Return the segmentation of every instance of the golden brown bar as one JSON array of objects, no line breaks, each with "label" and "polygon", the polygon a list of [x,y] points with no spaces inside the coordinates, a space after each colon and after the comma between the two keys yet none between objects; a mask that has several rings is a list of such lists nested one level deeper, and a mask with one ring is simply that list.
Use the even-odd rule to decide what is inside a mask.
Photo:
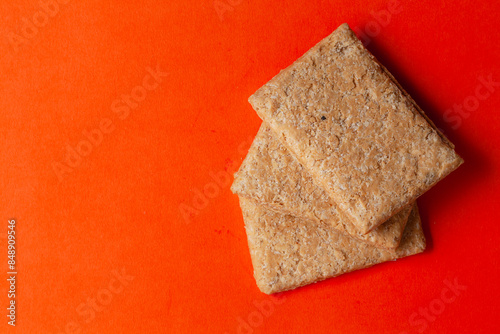
[{"label": "golden brown bar", "polygon": [[251,257],[254,269],[254,275],[259,289],[264,293],[269,294],[293,289],[322,280],[356,270],[369,267],[382,262],[393,260],[422,252],[425,248],[425,242],[417,207],[415,203],[412,211],[400,245],[396,250],[385,250],[377,248],[338,233],[331,225],[314,221],[310,221],[279,213],[265,208],[248,199],[240,198],[240,203],[243,213]]},{"label": "golden brown bar", "polygon": [[391,76],[362,45],[347,24],[342,24],[337,30],[320,42],[290,66],[277,75],[250,97],[249,101],[262,119],[267,122],[280,140],[307,170],[318,185],[325,190],[360,233],[368,233],[405,207],[460,165],[463,161],[454,151],[453,145],[440,133]]}]

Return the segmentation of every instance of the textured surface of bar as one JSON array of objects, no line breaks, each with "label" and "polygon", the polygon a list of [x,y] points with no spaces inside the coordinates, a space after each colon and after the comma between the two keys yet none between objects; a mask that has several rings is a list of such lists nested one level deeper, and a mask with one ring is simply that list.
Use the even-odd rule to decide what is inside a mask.
[{"label": "textured surface of bar", "polygon": [[248,99],[261,118],[269,124],[276,135],[309,172],[319,186],[325,190],[361,233],[367,233],[409,204],[460,165],[463,161],[454,151],[453,145],[441,134],[391,76],[364,47],[347,25],[343,24],[337,30],[320,42],[290,66],[278,74]]},{"label": "textured surface of bar", "polygon": [[264,293],[269,294],[293,289],[322,280],[356,270],[369,267],[375,264],[419,253],[425,249],[425,241],[416,203],[413,208],[400,245],[395,251],[380,249],[344,236],[328,224],[310,221],[279,213],[265,208],[248,199],[240,198],[240,204],[242,209],[251,257],[254,269],[254,275],[259,289]]}]

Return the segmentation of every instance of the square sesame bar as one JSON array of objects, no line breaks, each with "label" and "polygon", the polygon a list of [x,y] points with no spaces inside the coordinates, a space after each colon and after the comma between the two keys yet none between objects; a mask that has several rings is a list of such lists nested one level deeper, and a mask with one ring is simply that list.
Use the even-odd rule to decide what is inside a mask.
[{"label": "square sesame bar", "polygon": [[249,101],[260,117],[267,122],[277,137],[311,175],[317,185],[325,190],[341,211],[360,233],[366,234],[409,205],[418,197],[459,166],[464,161],[454,152],[454,147],[438,130],[392,76],[364,47],[347,24],[343,24],[330,35],[321,41],[291,65],[273,78],[250,97]]},{"label": "square sesame bar", "polygon": [[242,209],[251,257],[254,269],[254,276],[260,290],[267,294],[275,293],[293,289],[345,273],[372,266],[379,263],[392,260],[422,252],[426,245],[416,204],[414,205],[400,245],[396,250],[389,250],[379,249],[341,234],[329,224],[297,218],[293,216],[275,212],[257,204],[251,200],[240,197],[240,205]]}]

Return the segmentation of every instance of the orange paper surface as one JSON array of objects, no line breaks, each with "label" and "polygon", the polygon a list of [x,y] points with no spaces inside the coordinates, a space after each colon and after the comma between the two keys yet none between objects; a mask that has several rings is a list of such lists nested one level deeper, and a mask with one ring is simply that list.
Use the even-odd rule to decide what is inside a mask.
[{"label": "orange paper surface", "polygon": [[[32,1],[5,1],[0,4],[0,166],[0,258],[2,273],[0,333],[459,333],[493,333],[499,327],[499,178],[500,86],[498,14],[500,7],[496,1],[299,1],[224,0],[182,1]],[[229,190],[233,172],[238,168],[261,122],[246,100],[254,91],[344,22],[348,22],[371,51],[387,67],[456,146],[466,163],[418,200],[428,243],[426,253],[342,276],[273,297],[262,294],[256,287],[238,199]],[[15,219],[15,299],[8,296],[11,287],[8,263],[9,221]],[[15,300],[16,327],[8,325],[9,301]]]}]

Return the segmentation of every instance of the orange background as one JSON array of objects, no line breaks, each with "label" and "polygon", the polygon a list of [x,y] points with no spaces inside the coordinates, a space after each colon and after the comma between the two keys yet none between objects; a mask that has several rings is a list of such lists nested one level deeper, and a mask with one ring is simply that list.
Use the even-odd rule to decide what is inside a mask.
[{"label": "orange background", "polygon": [[[500,83],[498,14],[500,10],[498,1],[401,1],[389,18],[390,1],[311,0],[282,2],[269,0],[127,1],[114,2],[66,0],[56,6],[46,6],[50,15],[39,14],[43,6],[37,1],[3,1],[0,7],[0,148],[1,154],[0,261],[7,277],[7,223],[13,217],[17,223],[17,327],[7,326],[7,281],[1,284],[1,332],[38,333],[376,333],[491,333],[499,327],[499,193],[500,86],[488,88],[481,83],[487,79]],[[260,293],[255,284],[240,208],[223,175],[239,166],[261,122],[247,102],[248,96],[343,22],[372,35],[367,47],[387,67],[457,147],[466,164],[418,200],[429,245],[424,254],[378,266],[282,294],[279,300]],[[447,282],[455,282],[467,289],[446,295]],[[458,112],[453,106],[465,103],[470,111]],[[87,133],[94,134],[94,145],[87,142]],[[439,314],[421,315],[431,308]],[[195,195],[206,191],[206,201]],[[148,72],[158,70],[156,81]],[[213,180],[213,175],[219,175],[219,186]]]}]

